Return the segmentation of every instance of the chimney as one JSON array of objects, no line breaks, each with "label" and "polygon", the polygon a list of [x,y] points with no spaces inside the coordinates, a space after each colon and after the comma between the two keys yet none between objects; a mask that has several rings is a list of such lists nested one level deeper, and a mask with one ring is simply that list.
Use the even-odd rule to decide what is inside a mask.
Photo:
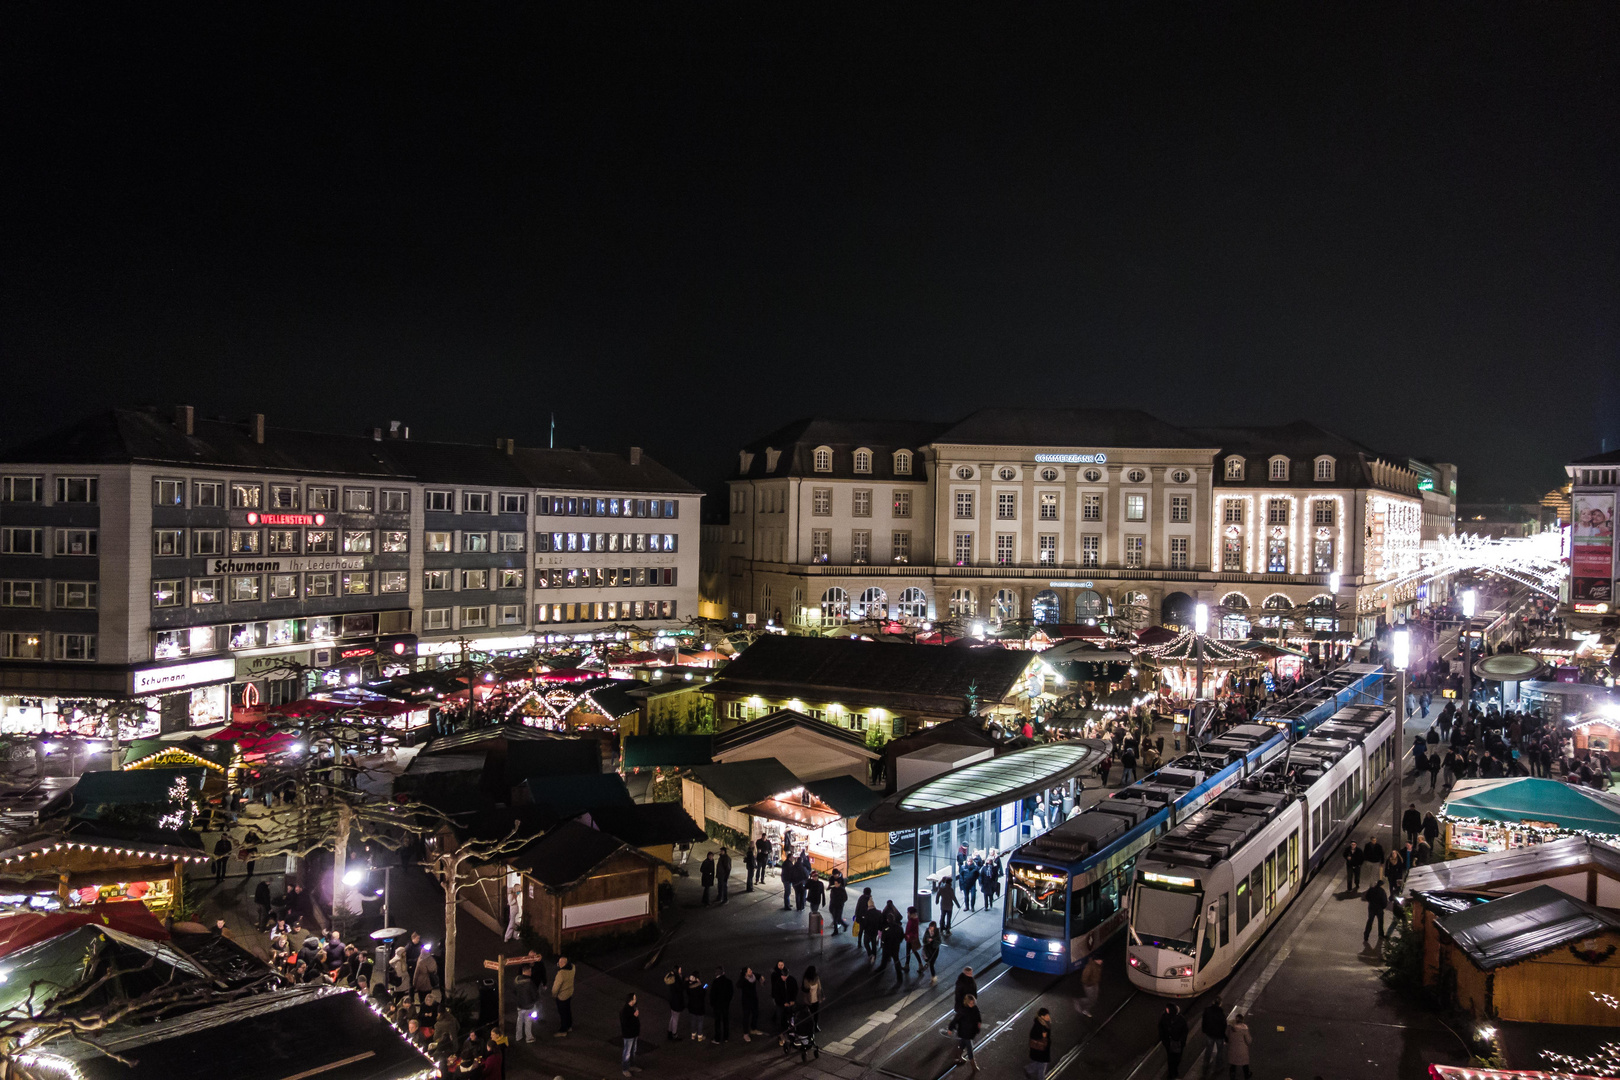
[{"label": "chimney", "polygon": [[401,437],[401,433],[402,425],[400,421],[392,419],[389,423],[389,437],[396,439]]},{"label": "chimney", "polygon": [[639,465],[641,462],[642,448],[635,446],[629,447],[628,460],[631,465]]},{"label": "chimney", "polygon": [[262,444],[265,442],[265,414],[261,413],[254,413],[252,420],[252,432],[255,443]]},{"label": "chimney", "polygon": [[187,405],[177,405],[174,409],[174,425],[186,436],[194,436],[194,407]]},{"label": "chimney", "polygon": [[382,436],[383,429],[380,427],[374,427],[372,433],[372,437],[374,441],[382,441],[383,434]]}]

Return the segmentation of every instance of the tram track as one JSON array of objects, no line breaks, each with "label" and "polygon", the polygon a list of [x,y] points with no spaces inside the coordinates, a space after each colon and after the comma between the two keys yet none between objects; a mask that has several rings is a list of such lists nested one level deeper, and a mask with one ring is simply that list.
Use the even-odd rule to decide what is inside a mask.
[{"label": "tram track", "polygon": [[[874,1072],[900,1080],[943,1080],[960,1067],[954,1060],[954,1037],[950,1038],[952,1059],[943,1070],[933,1069],[901,1071],[890,1066],[922,1041],[930,1038],[941,1039],[940,1029],[955,1016],[953,1007],[936,1016],[927,1018],[920,1029],[884,1057],[882,1063],[873,1067]],[[1061,983],[1067,976],[1056,976],[1032,992],[1021,995],[1022,1001],[975,1043],[975,1050],[985,1047],[1022,1018]],[[982,1001],[985,994],[1015,970],[1006,966],[980,988],[978,995]],[[921,1063],[926,1060],[926,1055],[911,1055],[911,1060]],[[877,1052],[882,1052],[881,1043]]]}]

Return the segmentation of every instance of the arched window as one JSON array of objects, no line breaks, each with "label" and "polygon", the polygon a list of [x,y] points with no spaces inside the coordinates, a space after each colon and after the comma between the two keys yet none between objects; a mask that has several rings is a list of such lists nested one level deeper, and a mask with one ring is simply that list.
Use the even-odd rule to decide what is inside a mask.
[{"label": "arched window", "polygon": [[1019,607],[1017,595],[1012,590],[1002,589],[995,594],[993,602],[995,621],[1000,622],[1015,618]]},{"label": "arched window", "polygon": [[821,601],[821,625],[826,626],[833,626],[847,623],[849,619],[849,603],[848,594],[840,587],[831,587],[824,592]]},{"label": "arched window", "polygon": [[823,446],[815,449],[813,459],[814,471],[820,473],[830,473],[832,469],[832,451],[830,447]]},{"label": "arched window", "polygon": [[1246,640],[1252,635],[1252,625],[1249,613],[1251,606],[1249,599],[1241,592],[1230,592],[1222,598],[1219,605],[1220,613],[1217,633],[1221,639],[1232,640]]},{"label": "arched window", "polygon": [[1049,589],[1038,591],[1033,599],[1032,604],[1033,619],[1038,624],[1055,624],[1060,622],[1060,602],[1057,593]]},{"label": "arched window", "polygon": [[791,599],[790,618],[797,623],[802,624],[807,621],[803,608],[803,594],[802,589],[795,587],[791,593]]},{"label": "arched window", "polygon": [[1165,627],[1183,631],[1192,631],[1195,625],[1197,601],[1189,594],[1177,590],[1165,596],[1161,603],[1160,621]]},{"label": "arched window", "polygon": [[1122,599],[1124,606],[1132,608],[1140,608],[1144,609],[1150,606],[1149,599],[1145,593],[1137,592],[1127,592]]},{"label": "arched window", "polygon": [[1226,459],[1225,466],[1225,479],[1230,480],[1240,481],[1244,479],[1245,471],[1245,462],[1241,456],[1231,456]]},{"label": "arched window", "polygon": [[894,474],[899,475],[912,475],[912,453],[907,450],[899,450],[894,453]]},{"label": "arched window", "polygon": [[1315,466],[1315,480],[1320,481],[1333,481],[1335,477],[1335,460],[1327,455],[1316,459]]},{"label": "arched window", "polygon": [[1291,611],[1294,605],[1288,597],[1279,593],[1267,597],[1262,604],[1262,615],[1258,622],[1261,626],[1269,628],[1276,628],[1284,624],[1285,616],[1278,613]]},{"label": "arched window", "polygon": [[862,474],[869,474],[872,470],[872,450],[863,447],[856,450],[853,456],[853,468],[855,473]]},{"label": "arched window", "polygon": [[922,589],[913,587],[906,589],[899,595],[895,613],[899,618],[909,620],[921,620],[927,617],[927,600],[926,595]]},{"label": "arched window", "polygon": [[870,618],[877,619],[885,618],[887,614],[887,599],[886,592],[880,587],[869,587],[863,591],[852,613],[856,620],[862,620]]},{"label": "arched window", "polygon": [[1085,623],[1092,623],[1104,613],[1104,602],[1102,596],[1093,589],[1082,589],[1075,596],[1075,616],[1077,621]]},{"label": "arched window", "polygon": [[952,591],[949,602],[949,612],[952,617],[970,618],[976,615],[977,609],[977,600],[975,592],[971,589],[959,588]]},{"label": "arched window", "polygon": [[1279,455],[1271,458],[1269,464],[1269,478],[1274,481],[1287,481],[1289,471],[1289,462],[1287,458]]},{"label": "arched window", "polygon": [[758,619],[762,622],[770,620],[772,616],[772,588],[768,585],[761,586],[757,615]]},{"label": "arched window", "polygon": [[1311,599],[1305,606],[1307,612],[1304,622],[1305,629],[1313,631],[1333,631],[1338,629],[1337,605],[1334,598],[1327,594],[1319,594]]}]

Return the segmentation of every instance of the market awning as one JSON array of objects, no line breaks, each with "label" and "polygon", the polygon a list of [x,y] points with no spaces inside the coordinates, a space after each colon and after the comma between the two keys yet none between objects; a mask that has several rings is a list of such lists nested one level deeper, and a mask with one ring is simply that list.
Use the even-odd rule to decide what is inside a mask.
[{"label": "market awning", "polygon": [[1092,768],[1107,753],[1103,743],[1093,740],[1068,740],[1009,752],[932,778],[887,798],[860,818],[856,827],[873,833],[919,828],[970,816],[1049,789]]},{"label": "market awning", "polygon": [[1466,780],[1456,784],[1451,797],[1441,806],[1441,816],[1456,819],[1477,819],[1482,821],[1543,824],[1560,829],[1620,836],[1620,797],[1603,792],[1548,779],[1519,777],[1487,780]]},{"label": "market awning", "polygon": [[853,776],[843,774],[819,780],[805,782],[805,789],[837,811],[842,817],[855,818],[875,807],[881,800],[881,795]]},{"label": "market awning", "polygon": [[1532,959],[1567,944],[1608,931],[1620,931],[1620,918],[1576,899],[1548,885],[1544,885],[1438,919],[1436,923],[1441,932],[1465,952],[1476,967],[1487,971]]},{"label": "market awning", "polygon": [[771,757],[693,767],[692,771],[699,781],[723,803],[734,809],[745,807],[802,787],[804,783],[778,760]]}]

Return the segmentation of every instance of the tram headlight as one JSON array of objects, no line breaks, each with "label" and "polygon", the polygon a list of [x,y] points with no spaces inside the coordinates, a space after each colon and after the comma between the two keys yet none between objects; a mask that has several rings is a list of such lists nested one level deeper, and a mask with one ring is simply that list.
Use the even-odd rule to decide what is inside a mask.
[{"label": "tram headlight", "polygon": [[1194,973],[1194,969],[1191,965],[1167,968],[1163,977],[1172,978],[1178,978],[1191,977]]},{"label": "tram headlight", "polygon": [[1047,952],[1055,954],[1064,952],[1065,948],[1064,943],[1057,941],[1052,941],[1047,944]]},{"label": "tram headlight", "polygon": [[1142,968],[1143,965],[1140,959],[1134,955],[1130,955],[1128,958],[1128,963],[1131,967],[1138,968]]},{"label": "tram headlight", "polygon": [[1018,941],[1018,934],[1011,932],[1005,932],[1002,937],[1003,943],[1010,945],[1016,945]]}]

